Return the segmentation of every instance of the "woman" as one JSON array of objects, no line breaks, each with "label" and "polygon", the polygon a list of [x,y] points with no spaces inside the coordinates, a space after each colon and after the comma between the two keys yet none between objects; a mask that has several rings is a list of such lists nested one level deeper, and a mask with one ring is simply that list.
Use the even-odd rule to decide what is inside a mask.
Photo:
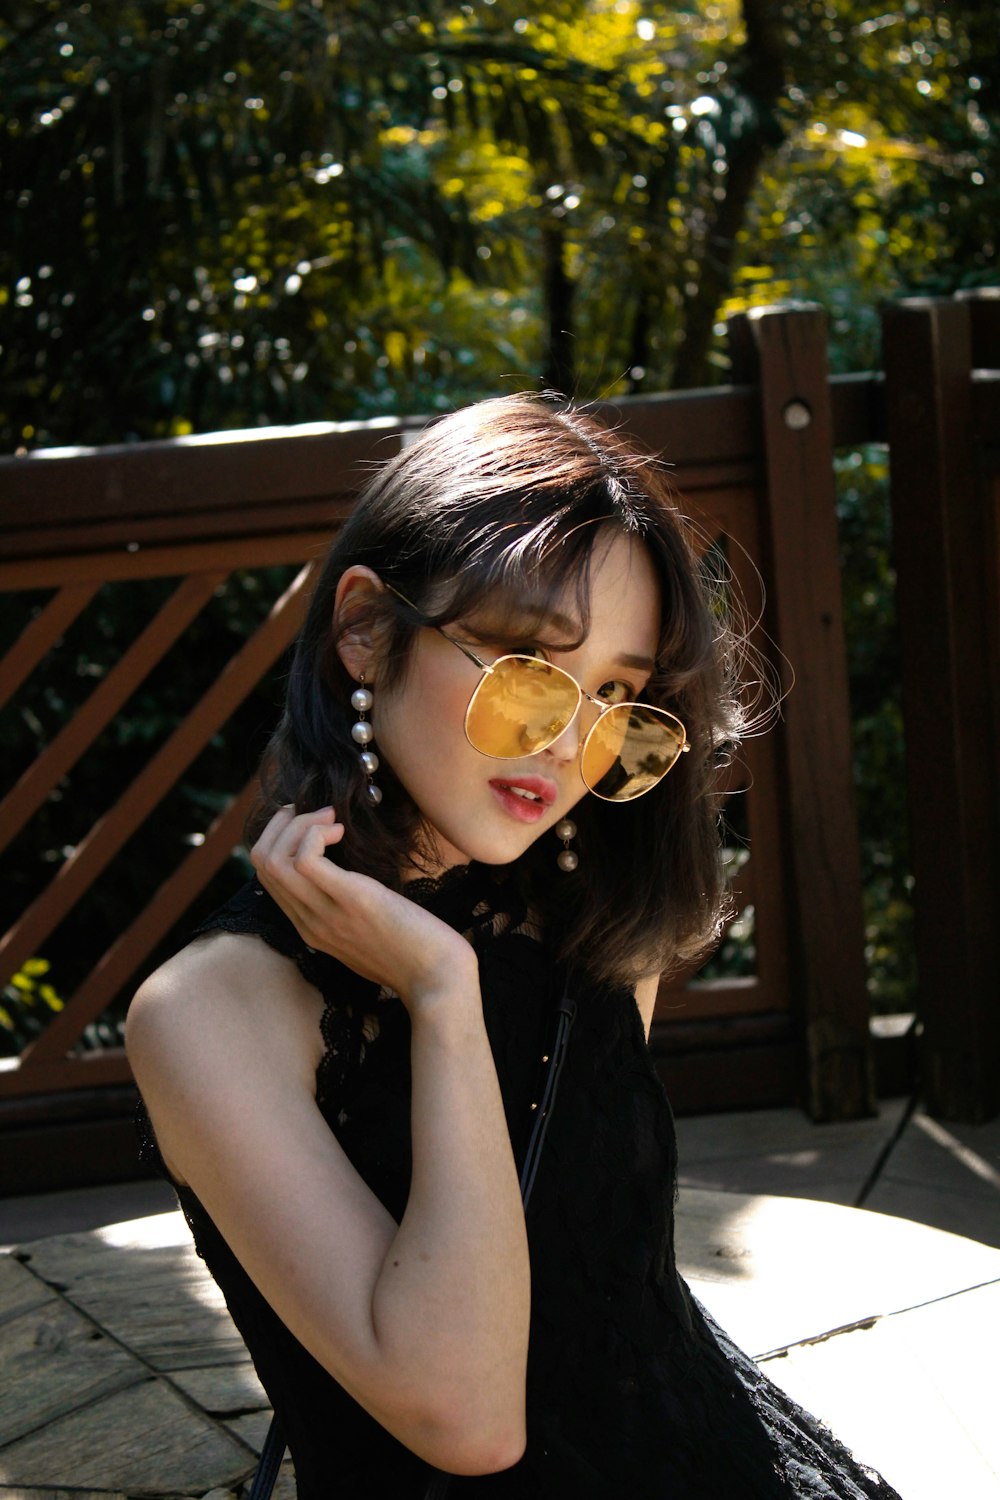
[{"label": "woman", "polygon": [[[703,950],[717,930],[722,901],[712,772],[718,749],[738,732],[730,641],[702,584],[691,541],[657,466],[587,417],[525,396],[480,404],[441,421],[378,473],[333,545],[296,650],[284,717],[265,758],[251,882],[140,990],[129,1016],[129,1050],[163,1161],[287,1434],[301,1500],[363,1495],[424,1496],[434,1467],[454,1475],[449,1492],[531,1497],[666,1497],[891,1496],[892,1492],[777,1390],[708,1321],[676,1273],[672,1237],[675,1154],[671,1114],[645,1048],[659,972]],[[518,1178],[541,1108],[547,1129],[525,1215]],[[576,1013],[553,1105],[554,1029],[559,1008]]]}]

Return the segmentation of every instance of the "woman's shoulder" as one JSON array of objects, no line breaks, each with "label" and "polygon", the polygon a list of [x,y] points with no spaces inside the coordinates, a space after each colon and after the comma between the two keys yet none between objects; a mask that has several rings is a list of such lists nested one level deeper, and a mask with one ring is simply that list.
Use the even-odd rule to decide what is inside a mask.
[{"label": "woman's shoulder", "polygon": [[197,935],[144,980],[130,1004],[126,1032],[126,1047],[137,1075],[151,1066],[182,1066],[197,1053],[200,1069],[208,1063],[222,1077],[248,1082],[261,1065],[299,1076],[314,1088],[315,1074],[323,1053],[321,1022],[328,1001],[302,972],[294,957],[267,943],[253,931],[233,931],[215,927]]},{"label": "woman's shoulder", "polygon": [[132,1005],[193,1009],[203,1014],[212,1009],[237,1009],[249,1023],[258,1011],[264,1016],[273,1015],[276,1004],[304,1004],[322,1011],[323,1000],[315,985],[304,976],[294,954],[280,951],[256,932],[215,927],[197,933],[143,981]]}]

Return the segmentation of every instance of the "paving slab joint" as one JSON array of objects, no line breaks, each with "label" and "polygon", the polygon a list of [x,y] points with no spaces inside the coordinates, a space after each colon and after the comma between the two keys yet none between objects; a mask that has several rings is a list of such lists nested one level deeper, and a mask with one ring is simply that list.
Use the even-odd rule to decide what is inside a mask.
[{"label": "paving slab joint", "polygon": [[[143,1370],[144,1376],[166,1387],[176,1395],[187,1409],[215,1428],[220,1435],[236,1443],[245,1450],[248,1456],[248,1466],[251,1473],[258,1460],[257,1452],[248,1441],[214,1414],[204,1408],[172,1378],[170,1372],[159,1370],[143,1355],[125,1343],[118,1335],[99,1320],[86,1308],[74,1300],[63,1283],[46,1278],[31,1265],[31,1253],[15,1247],[10,1253],[40,1284],[48,1288],[63,1302],[102,1336],[108,1340]],[[80,1410],[94,1403],[83,1401]],[[0,1485],[0,1500],[4,1498],[4,1489]],[[46,1500],[43,1490],[38,1500]],[[141,1376],[133,1383],[140,1384]]]}]

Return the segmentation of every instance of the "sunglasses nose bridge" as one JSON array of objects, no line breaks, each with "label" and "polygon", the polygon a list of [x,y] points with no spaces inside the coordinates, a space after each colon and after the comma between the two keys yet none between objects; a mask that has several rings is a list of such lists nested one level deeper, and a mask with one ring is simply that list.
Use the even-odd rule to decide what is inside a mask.
[{"label": "sunglasses nose bridge", "polygon": [[550,754],[558,761],[568,763],[582,755],[583,747],[593,729],[608,706],[593,698],[571,676],[560,669],[559,675],[569,684],[576,697],[575,705],[568,723],[545,748],[545,753]]}]

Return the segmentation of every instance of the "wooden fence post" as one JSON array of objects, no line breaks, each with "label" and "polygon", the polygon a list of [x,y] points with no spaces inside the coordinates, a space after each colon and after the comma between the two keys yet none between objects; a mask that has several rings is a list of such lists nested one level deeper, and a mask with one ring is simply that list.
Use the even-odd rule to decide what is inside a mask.
[{"label": "wooden fence post", "polygon": [[777,727],[783,783],[779,790],[788,889],[791,979],[806,1056],[805,1104],[816,1120],[852,1119],[875,1112],[875,1096],[864,957],[864,933],[859,850],[852,771],[852,751],[833,471],[833,439],[824,314],[817,306],[756,308],[729,321],[736,380],[758,384],[766,469],[762,485],[769,629],[789,662],[795,679]]},{"label": "wooden fence post", "polygon": [[998,732],[995,611],[1000,563],[994,507],[1000,505],[997,466],[989,474],[985,451],[976,452],[972,364],[1000,366],[1000,332],[995,303],[986,303],[980,320],[973,300],[908,299],[887,308],[882,319],[907,758],[920,1014],[923,1021],[921,1068],[928,1107],[942,1118],[979,1123],[1000,1111],[1000,1007],[997,974],[997,934],[1000,930]]}]

